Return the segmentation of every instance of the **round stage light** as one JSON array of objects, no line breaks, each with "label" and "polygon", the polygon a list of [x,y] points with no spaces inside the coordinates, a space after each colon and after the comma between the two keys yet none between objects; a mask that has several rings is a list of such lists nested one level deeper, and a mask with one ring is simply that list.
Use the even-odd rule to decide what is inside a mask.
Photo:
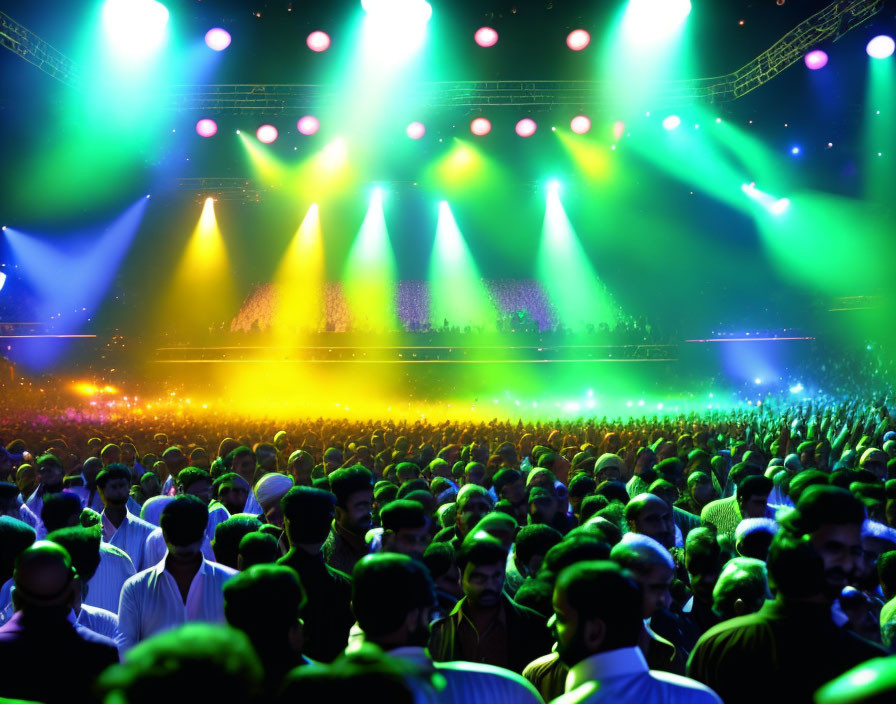
[{"label": "round stage light", "polygon": [[590,118],[584,115],[578,115],[571,120],[570,126],[572,131],[577,134],[585,134],[589,132],[592,126]]},{"label": "round stage light", "polygon": [[575,29],[567,37],[566,42],[569,48],[574,51],[580,51],[586,48],[589,44],[591,39],[590,35],[586,30],[580,29]]},{"label": "round stage light", "polygon": [[471,123],[470,128],[472,133],[477,136],[486,136],[491,130],[492,126],[489,120],[485,118],[475,118]]},{"label": "round stage light", "polygon": [[892,56],[896,47],[896,43],[892,37],[885,35],[880,35],[873,38],[867,45],[866,50],[869,56],[876,59],[884,59]]},{"label": "round stage light", "polygon": [[525,138],[530,137],[535,134],[537,127],[536,122],[529,118],[523,118],[516,125],[515,130],[518,136]]},{"label": "round stage light", "polygon": [[672,115],[665,118],[662,123],[664,129],[671,131],[677,129],[681,123],[681,119],[676,115]]},{"label": "round stage light", "polygon": [[199,120],[196,124],[196,132],[202,137],[206,138],[214,136],[218,132],[218,127],[215,121],[211,119],[205,118]]},{"label": "round stage light", "polygon": [[169,11],[163,4],[154,0],[105,0],[102,11],[103,23],[108,40],[121,57],[132,60],[143,60],[148,58],[165,43],[167,36],[167,26],[169,19]]},{"label": "round stage light", "polygon": [[616,121],[614,124],[614,136],[617,141],[621,139],[625,132],[625,123],[622,121]]},{"label": "round stage light", "polygon": [[817,70],[822,68],[827,65],[829,58],[826,52],[819,50],[813,50],[806,55],[804,59],[806,66],[811,70]]},{"label": "round stage light", "polygon": [[259,127],[256,132],[256,136],[259,141],[265,144],[272,144],[278,137],[278,132],[277,128],[269,124],[264,124]]},{"label": "round stage light", "polygon": [[416,121],[409,124],[406,129],[407,136],[414,140],[419,140],[425,135],[426,129],[423,123],[418,121]]},{"label": "round stage light", "polygon": [[230,46],[232,39],[230,33],[222,28],[213,28],[208,31],[205,36],[205,43],[213,50],[218,51],[222,51]]},{"label": "round stage light", "polygon": [[477,45],[484,48],[488,48],[494,46],[498,40],[498,35],[497,31],[490,27],[482,27],[476,31],[474,35],[474,39]]},{"label": "round stage light", "polygon": [[308,48],[313,51],[318,53],[326,51],[330,47],[331,41],[329,35],[322,31],[317,30],[309,34],[306,41]]},{"label": "round stage light", "polygon": [[297,128],[300,133],[307,136],[311,136],[318,132],[320,125],[319,119],[311,115],[307,115],[300,118],[297,123]]}]

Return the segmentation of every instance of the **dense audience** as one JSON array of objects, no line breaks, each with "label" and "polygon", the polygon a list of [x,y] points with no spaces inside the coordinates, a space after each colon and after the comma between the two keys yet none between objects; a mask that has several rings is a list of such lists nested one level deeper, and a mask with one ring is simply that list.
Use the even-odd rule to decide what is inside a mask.
[{"label": "dense audience", "polygon": [[80,418],[10,412],[0,428],[0,575],[0,697],[42,701],[154,702],[173,693],[229,701],[334,701],[374,695],[398,702],[638,702],[866,701],[893,698],[894,667],[886,657],[896,644],[896,423],[882,399],[686,416],[547,423],[467,423],[239,420],[218,415],[131,418],[92,426]]}]

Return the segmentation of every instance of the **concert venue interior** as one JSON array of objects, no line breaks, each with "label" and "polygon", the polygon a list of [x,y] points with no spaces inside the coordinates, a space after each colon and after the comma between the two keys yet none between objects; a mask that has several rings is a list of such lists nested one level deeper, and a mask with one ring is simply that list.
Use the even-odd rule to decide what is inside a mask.
[{"label": "concert venue interior", "polygon": [[69,413],[94,418],[213,413],[255,417],[538,419],[702,413],[880,392],[892,368],[896,74],[893,55],[894,3],[881,0],[430,0],[171,0],[50,1],[9,0],[0,13],[0,155],[0,318],[5,406],[25,399],[35,413]]}]

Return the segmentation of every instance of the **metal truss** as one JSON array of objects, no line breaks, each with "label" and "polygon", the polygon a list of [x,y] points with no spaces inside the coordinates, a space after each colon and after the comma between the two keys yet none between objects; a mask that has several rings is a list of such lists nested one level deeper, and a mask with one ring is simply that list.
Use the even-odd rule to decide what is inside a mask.
[{"label": "metal truss", "polygon": [[[765,84],[823,42],[835,41],[881,11],[886,0],[836,0],[789,32],[765,52],[738,70],[724,76],[673,82],[660,86],[652,100],[658,107],[697,102],[720,103],[736,100]],[[598,81],[491,81],[487,82],[426,82],[415,87],[423,107],[475,109],[512,106],[547,109],[556,106],[575,106],[583,109],[609,107],[611,99],[606,84]],[[175,85],[169,93],[160,96],[159,108],[220,114],[278,114],[325,107],[334,103],[340,94],[337,88],[330,86],[293,84]],[[0,11],[0,43],[56,79],[76,88],[80,83],[77,68],[71,60]]]},{"label": "metal truss", "polygon": [[11,51],[50,76],[73,88],[81,88],[81,82],[77,66],[74,62],[38,36],[2,12],[0,12],[0,45]]},{"label": "metal truss", "polygon": [[222,177],[218,178],[178,178],[177,187],[179,191],[191,193],[197,202],[201,202],[210,197],[217,201],[260,202],[262,198],[262,191],[247,178],[235,178]]}]

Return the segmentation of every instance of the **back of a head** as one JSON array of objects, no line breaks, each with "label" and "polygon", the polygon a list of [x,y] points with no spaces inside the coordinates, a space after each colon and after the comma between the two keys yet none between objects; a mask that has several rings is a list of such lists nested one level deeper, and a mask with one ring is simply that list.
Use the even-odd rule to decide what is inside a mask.
[{"label": "back of a head", "polygon": [[[246,633],[257,647],[264,643],[270,647],[283,647],[288,630],[297,623],[306,602],[306,594],[296,572],[292,568],[271,564],[261,564],[249,568],[231,578],[223,587],[224,603],[224,614],[229,625]],[[269,639],[274,642],[263,642]]]},{"label": "back of a head", "polygon": [[515,554],[518,561],[525,565],[536,555],[545,556],[548,552],[562,541],[563,537],[558,531],[551,527],[543,524],[535,524],[522,527],[517,534],[515,542]]},{"label": "back of a head", "polygon": [[657,541],[645,535],[633,533],[629,533],[611,550],[610,559],[618,564],[623,568],[639,575],[646,574],[656,566],[664,566],[674,570],[674,562],[669,552]]},{"label": "back of a head", "polygon": [[689,574],[701,574],[718,573],[720,568],[721,550],[715,532],[705,527],[699,527],[691,530],[688,534],[685,545],[685,561]]},{"label": "back of a head", "polygon": [[380,512],[381,524],[384,530],[395,531],[405,528],[419,528],[426,525],[426,516],[422,505],[415,501],[397,499],[384,506]]},{"label": "back of a head", "polygon": [[605,481],[598,485],[596,492],[599,495],[605,496],[610,502],[617,501],[623,504],[627,504],[630,498],[628,492],[624,483],[616,481]]},{"label": "back of a head", "polygon": [[597,487],[595,480],[587,475],[583,474],[579,474],[570,481],[569,488],[569,496],[575,498],[583,498],[593,493]]},{"label": "back of a head", "polygon": [[713,590],[713,610],[719,618],[726,620],[738,616],[757,612],[769,595],[768,578],[765,563],[760,560],[740,556],[731,560],[725,565]]},{"label": "back of a head", "polygon": [[811,486],[819,485],[823,486],[828,484],[828,475],[818,470],[809,469],[811,470],[805,470],[792,477],[789,483],[788,495],[795,506],[798,502],[803,492]]},{"label": "back of a head", "polygon": [[260,520],[253,516],[237,515],[224,520],[216,526],[212,546],[216,561],[229,567],[237,568],[240,542],[248,534],[258,531],[262,524]]},{"label": "back of a head", "polygon": [[320,489],[300,486],[289,490],[281,500],[281,507],[284,518],[284,526],[291,544],[310,544],[323,542],[329,533],[334,514],[336,498],[332,493]]},{"label": "back of a head", "polygon": [[192,623],[156,635],[140,643],[126,653],[124,662],[105,671],[99,681],[99,687],[106,695],[105,701],[113,701],[125,704],[156,704],[175,695],[185,701],[212,701],[255,702],[258,696],[263,678],[261,663],[248,637],[239,630],[219,625],[200,623]]},{"label": "back of a head", "polygon": [[459,490],[456,502],[458,511],[462,511],[465,506],[472,498],[477,497],[482,498],[488,502],[490,507],[493,503],[491,497],[486,489],[476,484],[466,484]]},{"label": "back of a head", "polygon": [[238,548],[238,563],[243,570],[247,570],[255,565],[275,563],[280,556],[278,541],[276,537],[262,532],[250,532],[241,538]]},{"label": "back of a head", "polygon": [[603,560],[578,563],[563,570],[558,577],[555,590],[564,595],[566,603],[576,612],[580,627],[584,620],[599,619],[605,624],[605,635],[600,647],[600,652],[636,646],[643,627],[642,614],[642,594],[639,585],[624,575],[622,569],[613,562]]},{"label": "back of a head", "polygon": [[538,576],[552,585],[559,574],[566,568],[580,562],[599,560],[606,560],[610,555],[610,549],[607,544],[593,537],[577,535],[577,536],[567,538],[547,551]]},{"label": "back of a head", "polygon": [[43,505],[40,516],[45,528],[48,533],[64,528],[78,525],[78,519],[81,513],[81,503],[76,495],[66,492],[46,494],[43,499]]},{"label": "back of a head", "polygon": [[79,577],[83,583],[88,582],[95,574],[100,562],[100,552],[101,536],[97,530],[78,526],[59,529],[49,534],[47,540],[57,544],[66,550]]},{"label": "back of a head", "polygon": [[444,542],[434,542],[429,545],[424,552],[423,557],[423,563],[429,571],[433,579],[437,579],[447,573],[456,563],[456,557],[454,548],[450,543]]},{"label": "back of a head", "polygon": [[35,530],[20,520],[7,516],[0,516],[0,585],[13,576],[15,561],[22,552],[33,545],[36,539]]},{"label": "back of a head", "polygon": [[774,487],[772,480],[761,474],[752,474],[743,478],[736,488],[736,494],[738,501],[745,501],[753,496],[763,496],[767,497]]},{"label": "back of a head", "polygon": [[208,507],[203,501],[193,495],[179,495],[165,505],[161,513],[159,524],[167,543],[177,546],[187,546],[202,540],[208,523]]},{"label": "back of a head", "polygon": [[51,609],[65,611],[71,607],[73,592],[73,581],[77,575],[67,551],[61,546],[49,541],[39,541],[19,554],[15,562],[13,600],[17,610],[28,611]]},{"label": "back of a head", "polygon": [[497,472],[493,478],[493,487],[497,496],[500,497],[503,490],[506,486],[516,483],[518,481],[522,478],[522,474],[518,470],[511,468],[506,468]]},{"label": "back of a head", "polygon": [[877,570],[880,583],[884,596],[888,600],[896,596],[896,551],[889,551],[879,556],[877,564]]},{"label": "back of a head", "polygon": [[779,528],[777,522],[770,518],[748,518],[740,522],[735,532],[735,547],[738,554],[743,557],[755,558],[766,561],[771,542]]},{"label": "back of a head", "polygon": [[360,490],[372,490],[373,484],[371,471],[362,466],[358,465],[335,470],[328,476],[332,493],[336,496],[337,504],[343,508],[347,507],[350,495]]},{"label": "back of a head", "polygon": [[847,490],[827,485],[814,485],[805,489],[801,494],[795,510],[787,514],[782,523],[790,530],[798,534],[812,533],[824,524],[844,525],[849,524],[861,526],[865,520],[865,510],[863,504]]},{"label": "back of a head", "polygon": [[405,555],[390,553],[366,555],[355,565],[352,576],[352,609],[360,627],[366,634],[374,639],[392,633],[401,627],[411,610],[431,608],[436,602],[434,585],[428,569],[422,564]]},{"label": "back of a head", "polygon": [[584,497],[580,509],[580,521],[584,524],[590,519],[599,511],[609,506],[609,501],[604,495],[592,495]]}]

